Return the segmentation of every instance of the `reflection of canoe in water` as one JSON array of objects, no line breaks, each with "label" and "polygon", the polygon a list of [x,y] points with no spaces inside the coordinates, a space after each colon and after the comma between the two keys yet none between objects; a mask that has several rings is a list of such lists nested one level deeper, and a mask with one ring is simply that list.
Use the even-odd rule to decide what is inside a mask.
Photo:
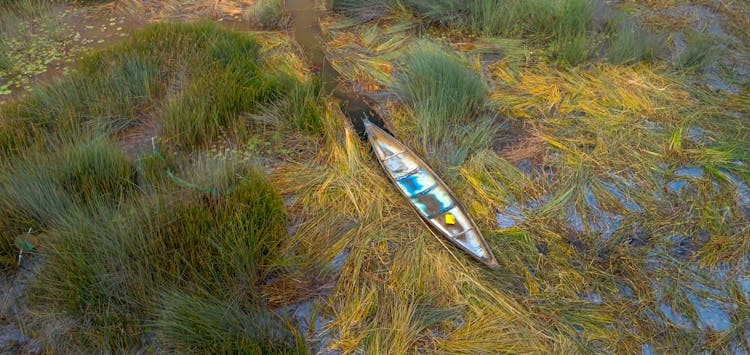
[{"label": "reflection of canoe in water", "polygon": [[367,120],[364,120],[367,135],[377,157],[386,173],[421,216],[425,220],[437,231],[456,245],[494,270],[499,268],[496,260],[479,230],[468,214],[442,180],[412,151],[392,136]]}]

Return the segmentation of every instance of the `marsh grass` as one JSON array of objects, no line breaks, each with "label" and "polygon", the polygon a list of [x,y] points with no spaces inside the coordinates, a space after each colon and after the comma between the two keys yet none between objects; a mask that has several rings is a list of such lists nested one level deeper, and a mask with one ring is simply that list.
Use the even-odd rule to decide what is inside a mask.
[{"label": "marsh grass", "polygon": [[14,221],[13,217],[9,212],[4,211],[0,213],[0,274],[10,274],[19,267],[18,260],[19,247],[16,243],[25,232],[17,221]]},{"label": "marsh grass", "polygon": [[85,203],[94,199],[105,199],[116,202],[133,190],[134,170],[128,159],[111,143],[100,139],[71,145],[61,149],[60,153],[54,154],[32,151],[26,156],[6,165],[6,169],[2,176],[2,187],[3,191],[2,204],[5,211],[21,220],[32,220],[42,225],[47,225],[62,213],[75,202]]},{"label": "marsh grass", "polygon": [[[192,179],[190,187],[178,184],[153,199],[138,199],[115,210],[102,203],[93,203],[92,212],[75,208],[55,222],[58,238],[46,251],[50,256],[47,267],[48,272],[40,276],[36,301],[55,304],[86,322],[71,333],[72,346],[99,348],[116,348],[140,344],[140,334],[149,325],[144,322],[162,312],[167,343],[173,340],[169,335],[180,327],[200,332],[202,328],[227,326],[220,318],[209,318],[215,308],[207,307],[203,315],[204,324],[177,323],[181,320],[187,322],[182,305],[191,304],[191,299],[179,298],[172,305],[158,291],[162,289],[172,289],[176,292],[189,292],[196,297],[207,297],[195,290],[205,288],[212,299],[231,300],[252,320],[262,301],[257,288],[264,274],[275,261],[279,244],[286,234],[283,201],[259,172],[252,167],[228,164],[211,170],[213,177],[205,176],[206,170],[196,165],[194,174],[207,180]],[[286,328],[267,319],[256,328]],[[126,330],[124,334],[113,335],[114,328]],[[258,317],[274,317],[259,313]],[[243,346],[251,346],[248,339]],[[185,343],[169,343],[178,346]]]},{"label": "marsh grass", "polygon": [[715,64],[723,55],[726,51],[725,47],[720,44],[717,39],[708,34],[691,30],[686,33],[686,42],[685,47],[678,55],[676,61],[677,66],[684,70],[693,71],[705,71]]},{"label": "marsh grass", "polygon": [[356,18],[360,21],[365,22],[377,19],[383,17],[388,11],[390,7],[396,4],[391,0],[333,0],[331,3],[331,8],[335,11],[339,11],[345,13],[350,16]]},{"label": "marsh grass", "polygon": [[[162,349],[248,351],[305,352],[295,329],[268,308],[261,284],[271,274],[283,273],[290,260],[298,260],[294,253],[279,254],[287,238],[287,217],[283,201],[254,160],[243,154],[212,155],[211,149],[191,150],[226,138],[238,147],[256,140],[255,122],[246,118],[262,108],[280,104],[285,108],[274,119],[281,122],[277,134],[287,133],[314,141],[322,132],[323,99],[319,83],[297,70],[300,62],[287,43],[273,49],[280,60],[259,59],[260,45],[250,36],[208,23],[188,24],[165,23],[151,26],[133,34],[129,41],[86,57],[72,75],[39,88],[32,93],[1,108],[0,133],[3,161],[0,176],[0,224],[3,269],[13,264],[18,251],[13,238],[33,227],[45,268],[34,287],[34,303],[43,309],[35,323],[42,329],[63,319],[76,319],[76,324],[48,339],[48,349],[118,351],[159,345]],[[122,131],[152,119],[165,136],[155,138],[152,153],[128,158],[114,141]],[[185,310],[198,306],[206,309],[194,319]],[[201,339],[177,336],[182,331],[206,335]],[[219,311],[229,304],[232,310],[226,320]],[[153,329],[157,337],[153,339],[140,337]],[[213,338],[217,329],[234,333]],[[230,344],[217,343],[231,338],[237,342]]]},{"label": "marsh grass", "polygon": [[101,139],[64,146],[59,153],[47,153],[36,151],[29,152],[23,157],[4,163],[4,171],[0,176],[0,189],[3,195],[0,201],[3,222],[1,230],[4,248],[3,253],[5,257],[18,252],[18,248],[11,245],[14,241],[15,237],[30,228],[34,230],[45,230],[52,227],[74,207],[79,205],[85,208],[93,203],[105,203],[114,204],[126,197],[134,190],[134,168],[112,143]]},{"label": "marsh grass", "polygon": [[283,28],[289,23],[290,19],[286,12],[284,0],[261,0],[253,4],[252,8],[249,11],[250,17],[265,28]]},{"label": "marsh grass", "polygon": [[[358,140],[339,112],[330,108],[323,121],[326,134],[318,159],[275,171],[273,177],[284,194],[295,197],[290,204],[290,212],[303,218],[292,242],[297,252],[310,257],[309,262],[326,264],[336,259],[343,250],[346,254],[332,296],[333,327],[339,334],[328,347],[345,351],[361,351],[378,353],[440,350],[443,343],[429,334],[453,334],[463,329],[474,337],[474,342],[463,341],[457,337],[450,348],[473,353],[486,346],[500,346],[499,341],[511,347],[528,351],[540,350],[542,346],[531,334],[536,332],[532,324],[521,321],[517,328],[494,327],[483,335],[476,331],[484,322],[473,319],[491,313],[495,319],[517,320],[516,315],[523,306],[490,287],[483,286],[477,275],[482,272],[468,257],[444,245],[428,232],[382,174],[369,156],[369,149]],[[465,324],[474,324],[467,330]]]},{"label": "marsh grass", "polygon": [[276,77],[276,81],[288,89],[287,94],[279,97],[260,108],[259,112],[253,115],[253,120],[259,124],[273,127],[289,132],[303,132],[314,135],[322,134],[323,125],[322,120],[324,104],[326,97],[323,93],[320,79],[311,79],[301,83],[283,73],[282,74]]},{"label": "marsh grass", "polygon": [[[599,1],[585,0],[504,1],[490,0],[475,0],[464,2],[453,0],[444,0],[436,2],[420,1],[415,0],[401,3],[402,9],[393,11],[412,11],[415,15],[429,23],[447,26],[460,30],[469,29],[475,33],[490,37],[511,38],[522,37],[532,45],[545,47],[550,57],[559,63],[574,66],[581,64],[593,55],[601,56],[597,52],[603,49],[608,50],[610,60],[615,63],[652,61],[661,48],[661,40],[656,36],[643,29],[634,18],[621,14],[617,16],[604,15],[607,5]],[[388,8],[394,9],[399,6],[389,2],[340,1],[334,3],[333,8],[363,21],[388,18]],[[606,27],[600,23],[616,23],[621,25]],[[605,41],[609,37],[613,37],[611,41]]]},{"label": "marsh grass", "polygon": [[[410,114],[415,121],[417,140],[424,151],[435,155],[436,159],[446,159],[453,165],[461,164],[467,157],[470,152],[485,147],[492,135],[492,119],[481,117],[487,93],[487,88],[479,74],[473,71],[465,60],[455,54],[449,53],[433,43],[423,41],[416,44],[404,61],[404,68],[400,75],[395,88],[399,95],[410,107]],[[436,151],[440,146],[448,147],[444,150]]]},{"label": "marsh grass", "polygon": [[166,23],[152,26],[134,34],[130,42],[88,57],[82,63],[81,68],[69,78],[49,84],[33,92],[21,102],[8,105],[0,113],[4,122],[0,128],[0,146],[7,152],[31,143],[35,130],[46,129],[54,135],[73,137],[85,131],[97,134],[114,134],[132,125],[146,113],[164,120],[162,126],[167,139],[183,147],[206,144],[222,135],[242,135],[248,124],[240,121],[240,115],[254,112],[261,106],[277,100],[286,100],[289,104],[291,125],[314,132],[319,128],[318,114],[313,108],[321,98],[318,83],[301,83],[298,77],[281,74],[272,66],[259,60],[258,55],[259,44],[248,35],[229,31],[210,23],[188,24]]},{"label": "marsh grass", "polygon": [[154,325],[157,340],[168,349],[180,352],[213,353],[305,353],[305,346],[293,335],[293,331],[272,313],[266,313],[261,309],[248,313],[235,305],[218,300],[206,299],[178,292],[173,292],[162,295],[163,305],[158,311]]},{"label": "marsh grass", "polygon": [[560,14],[553,32],[553,38],[550,44],[550,49],[553,55],[558,61],[572,65],[578,65],[587,59],[592,49],[592,43],[594,34],[593,29],[594,24],[593,19],[597,4],[589,0],[567,0],[560,4],[557,10]]},{"label": "marsh grass", "polygon": [[[648,48],[630,46],[645,35],[630,17],[606,29],[591,14],[582,16],[592,22],[546,23],[544,44],[554,40],[556,29],[566,27],[590,37],[595,45],[606,45],[599,36],[614,31],[610,48],[624,47],[609,59],[627,64],[594,63],[584,66],[560,66],[524,53],[515,58],[480,57],[491,50],[460,35],[442,37],[446,28],[420,34],[476,55],[491,89],[483,109],[502,117],[496,121],[523,126],[536,153],[517,166],[504,159],[505,153],[476,148],[458,164],[435,151],[456,151],[451,139],[443,139],[424,150],[414,103],[399,90],[404,81],[414,39],[384,51],[372,50],[391,39],[401,14],[390,14],[375,23],[361,24],[345,19],[325,23],[330,32],[326,42],[331,59],[346,78],[366,87],[370,82],[387,83],[372,74],[364,75],[352,62],[377,62],[381,68],[392,68],[396,85],[362,90],[373,99],[399,97],[377,107],[386,114],[392,133],[424,156],[469,209],[498,258],[504,272],[492,274],[462,262],[463,254],[431,249],[441,244],[409,222],[395,217],[404,201],[392,200],[393,209],[369,210],[360,206],[353,217],[318,216],[304,222],[300,230],[330,243],[329,258],[345,244],[349,253],[333,296],[341,303],[332,306],[340,336],[332,347],[346,351],[438,351],[472,353],[505,350],[512,352],[641,352],[645,344],[658,351],[690,352],[731,348],[744,349],[741,317],[746,299],[732,284],[745,273],[747,242],[747,217],[739,191],[745,191],[747,119],[729,112],[748,112],[743,94],[719,94],[691,85],[678,68],[650,60]],[[422,330],[419,325],[423,318],[416,304],[459,306],[457,328],[448,317]],[[295,177],[293,212],[325,201],[325,194],[304,184],[304,177]],[[333,186],[350,185],[349,191],[361,191],[342,174],[337,183],[307,179],[333,194]],[[515,220],[511,228],[498,229],[497,216]],[[403,328],[402,335],[391,335],[379,328]],[[343,227],[318,233],[321,224]],[[390,234],[394,224],[400,224],[400,238]],[[462,132],[461,124],[449,123],[451,132]],[[525,43],[535,43],[535,35],[523,34]],[[423,281],[438,285],[426,291],[420,286]],[[378,216],[371,224],[361,213]],[[500,134],[519,134],[496,126]],[[721,178],[722,172],[731,172],[731,178]],[[279,177],[282,187],[290,182]],[[326,167],[310,176],[324,174]]]},{"label": "marsh grass", "polygon": [[9,53],[10,49],[8,47],[5,43],[4,36],[0,35],[0,39],[3,41],[0,44],[0,71],[7,72],[11,71],[15,65]]},{"label": "marsh grass", "polygon": [[[203,125],[207,138],[174,147],[180,138],[155,140],[156,148],[137,162],[147,187],[120,183],[118,165],[96,158],[110,150],[97,149],[75,169],[61,169],[59,175],[38,167],[57,156],[51,153],[72,134],[88,142],[88,129],[76,128],[63,135],[18,116],[0,133],[39,144],[10,148],[13,154],[3,162],[19,191],[41,189],[46,198],[61,193],[63,213],[53,213],[38,249],[48,259],[32,291],[35,311],[27,316],[51,349],[75,352],[182,352],[303,351],[301,335],[271,309],[312,300],[327,335],[313,340],[327,350],[354,353],[450,352],[455,353],[571,353],[642,352],[645,344],[657,351],[687,353],[743,348],[747,319],[746,258],[750,245],[741,185],[748,180],[747,95],[720,94],[694,87],[664,64],[613,65],[602,63],[572,69],[520,54],[514,58],[480,57],[471,62],[445,48],[462,48],[464,39],[444,38],[444,47],[412,41],[417,35],[428,36],[408,12],[379,21],[375,30],[348,22],[331,35],[329,50],[345,43],[355,61],[333,56],[348,78],[373,80],[389,102],[381,106],[393,133],[425,157],[469,210],[501,264],[502,272],[491,272],[429,230],[383,174],[366,142],[361,141],[337,106],[319,95],[283,34],[263,34],[257,51],[267,58],[245,66],[233,39],[214,47],[223,37],[204,25],[164,25],[134,36],[128,54],[147,52],[176,67],[157,65],[156,87],[140,109],[160,112],[202,73],[238,66],[234,73],[272,72],[273,88],[246,113],[229,104],[222,122]],[[516,166],[489,147],[492,136],[517,134],[494,121],[515,123],[540,146],[529,167]],[[282,143],[260,165],[208,148],[221,142],[238,149],[270,136]],[[72,174],[110,193],[83,192],[77,197],[54,179]],[[700,305],[715,302],[731,324],[714,329],[707,326]],[[0,226],[17,234],[40,222],[33,218],[6,219],[0,212]],[[517,225],[499,231],[496,218],[510,207],[517,209]],[[102,181],[91,177],[91,166],[114,166]],[[420,131],[421,115],[429,113],[442,119]],[[552,40],[557,22],[548,22],[544,42]],[[246,123],[250,128],[241,139],[231,130]],[[685,166],[700,167],[704,173],[684,176]],[[677,192],[668,186],[679,178],[687,183]],[[33,205],[56,203],[31,194]],[[702,139],[693,139],[695,128],[705,131]],[[444,132],[446,139],[434,140],[433,131]],[[48,327],[68,320],[63,330]],[[184,56],[181,48],[200,49]],[[432,97],[459,100],[437,103]]]},{"label": "marsh grass", "polygon": [[664,41],[656,35],[627,20],[613,21],[610,25],[612,33],[612,41],[608,50],[607,57],[609,62],[617,64],[631,64],[639,62],[652,62],[660,55],[664,47]]},{"label": "marsh grass", "polygon": [[5,0],[0,2],[0,6],[3,11],[13,12],[21,16],[30,17],[40,17],[47,14],[47,12],[52,2],[48,0]]},{"label": "marsh grass", "polygon": [[151,97],[157,95],[157,82],[158,70],[152,59],[135,56],[124,56],[112,55],[106,59],[104,54],[86,59],[80,72],[67,79],[42,86],[26,97],[23,101],[4,105],[0,113],[4,123],[0,128],[2,140],[0,145],[6,153],[21,149],[26,145],[35,141],[34,137],[43,136],[44,131],[64,139],[73,139],[83,133],[98,135],[118,132],[132,123],[138,112],[147,106]]}]

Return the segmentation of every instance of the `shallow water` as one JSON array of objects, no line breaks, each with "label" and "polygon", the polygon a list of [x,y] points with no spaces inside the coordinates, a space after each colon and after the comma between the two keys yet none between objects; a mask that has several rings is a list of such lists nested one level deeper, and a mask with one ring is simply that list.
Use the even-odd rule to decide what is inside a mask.
[{"label": "shallow water", "polygon": [[365,117],[381,128],[385,129],[383,121],[375,111],[360,97],[346,90],[339,81],[339,75],[327,59],[322,47],[322,33],[319,23],[320,17],[325,15],[327,10],[320,7],[315,0],[287,0],[284,5],[293,18],[293,30],[295,41],[302,47],[307,63],[317,71],[323,86],[325,93],[330,94],[339,101],[343,112],[351,121],[355,129],[361,137],[365,138],[365,130],[363,120]]}]

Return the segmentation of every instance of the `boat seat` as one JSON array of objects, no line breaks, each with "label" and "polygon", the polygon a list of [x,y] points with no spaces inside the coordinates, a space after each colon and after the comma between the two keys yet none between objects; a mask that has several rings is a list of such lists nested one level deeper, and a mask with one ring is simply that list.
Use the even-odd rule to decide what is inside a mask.
[{"label": "boat seat", "polygon": [[428,215],[427,218],[430,219],[436,218],[436,217],[441,215],[447,212],[455,207],[455,204],[452,203],[447,206],[443,208],[439,211],[435,213]]},{"label": "boat seat", "polygon": [[422,167],[416,166],[415,168],[403,174],[398,176],[394,176],[394,178],[396,181],[400,181],[402,179],[413,175],[419,172],[421,168]]},{"label": "boat seat", "polygon": [[419,192],[414,194],[414,195],[410,197],[415,198],[428,194],[435,189],[438,185],[436,184],[431,186],[430,186]]},{"label": "boat seat", "polygon": [[401,155],[405,153],[407,151],[400,151],[400,152],[392,154],[384,158],[383,157],[383,162],[384,162],[390,159]]}]

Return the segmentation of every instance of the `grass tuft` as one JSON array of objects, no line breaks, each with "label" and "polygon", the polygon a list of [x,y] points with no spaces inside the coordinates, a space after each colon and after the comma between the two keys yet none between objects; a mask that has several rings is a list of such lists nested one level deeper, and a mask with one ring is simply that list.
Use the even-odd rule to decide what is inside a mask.
[{"label": "grass tuft", "polygon": [[633,64],[639,62],[650,62],[657,58],[664,46],[663,40],[652,33],[627,20],[615,21],[610,25],[612,33],[612,40],[607,55],[609,62],[616,64]]},{"label": "grass tuft", "polygon": [[59,153],[48,153],[40,151],[31,151],[20,157],[15,157],[4,164],[4,170],[0,175],[0,250],[3,257],[11,258],[18,252],[18,248],[14,243],[16,236],[30,229],[37,231],[51,228],[73,208],[80,205],[85,208],[94,204],[105,203],[113,205],[129,195],[134,189],[134,170],[128,159],[122,155],[116,147],[109,142],[101,139],[64,146]]},{"label": "grass tuft", "polygon": [[[243,340],[238,350],[305,351],[294,332],[268,309],[262,281],[289,261],[279,253],[287,239],[287,218],[283,200],[244,149],[185,154],[184,149],[216,142],[218,138],[234,139],[239,145],[258,141],[250,120],[242,119],[271,104],[285,103],[284,132],[313,141],[322,131],[323,99],[319,84],[295,69],[289,44],[278,48],[280,61],[268,62],[259,59],[260,46],[253,37],[208,23],[162,23],[133,33],[127,42],[86,57],[74,73],[0,108],[0,168],[0,248],[2,268],[13,267],[19,249],[14,238],[32,227],[35,252],[43,254],[44,271],[34,284],[34,303],[51,312],[39,316],[42,322],[59,320],[58,315],[77,321],[69,329],[55,332],[54,349],[109,352],[164,346],[161,350],[190,349],[198,344],[175,336],[177,329],[192,329],[197,334],[222,322],[217,312],[231,303],[235,319],[244,323],[231,326]],[[159,149],[137,159],[140,174],[120,149],[136,154],[150,147],[129,147],[163,133],[165,137],[154,140]],[[228,338],[208,338],[199,341],[207,349],[236,349],[222,342]],[[161,320],[161,345],[142,335],[153,327],[155,320]],[[184,311],[198,305],[207,309],[198,325]]]},{"label": "grass tuft", "polygon": [[117,146],[102,140],[95,140],[75,145],[71,148],[63,152],[61,157],[62,161],[56,171],[59,183],[75,198],[82,201],[92,201],[103,198],[118,201],[132,192],[135,188],[134,180],[135,170],[128,158],[123,155]]},{"label": "grass tuft", "polygon": [[320,86],[307,79],[277,73],[276,68],[260,61],[258,53],[260,46],[251,36],[228,30],[211,23],[188,24],[165,23],[151,26],[133,34],[131,42],[91,56],[84,60],[81,69],[69,78],[43,87],[18,103],[8,105],[0,111],[0,146],[7,153],[33,143],[34,130],[46,129],[58,136],[72,138],[83,132],[112,134],[122,131],[150,115],[163,120],[162,128],[166,139],[183,147],[207,144],[222,135],[232,136],[246,131],[247,122],[239,120],[240,115],[256,112],[259,107],[278,100],[288,100],[293,128],[313,132],[320,131],[319,112],[313,108],[321,103]]},{"label": "grass tuft", "polygon": [[[277,256],[279,245],[286,235],[283,200],[257,169],[243,165],[213,165],[210,171],[200,164],[169,192],[155,199],[141,199],[120,207],[119,211],[100,203],[93,205],[90,212],[76,208],[57,220],[58,239],[46,252],[50,255],[44,275],[37,282],[38,301],[57,305],[70,314],[84,320],[91,328],[84,326],[69,335],[81,337],[78,345],[90,348],[102,348],[141,343],[139,335],[147,327],[146,320],[153,319],[159,307],[166,307],[158,290],[166,288],[192,291],[204,287],[214,299],[232,300],[242,307],[255,310],[263,301],[258,290],[260,280]],[[169,322],[190,321],[179,317],[179,311],[166,309],[172,314],[177,313]],[[191,324],[172,324],[172,329],[191,328]],[[127,330],[124,335],[111,333],[114,328]],[[212,344],[218,348],[224,344]],[[269,323],[270,329],[277,326]]]},{"label": "grass tuft", "polygon": [[490,35],[510,37],[526,34],[542,37],[550,35],[554,30],[558,4],[553,1],[508,1],[500,2],[493,0],[475,0],[469,2],[469,25],[476,31]]},{"label": "grass tuft", "polygon": [[395,88],[401,98],[411,107],[417,126],[422,147],[438,144],[446,139],[456,128],[472,123],[485,101],[488,89],[479,75],[470,69],[465,60],[444,50],[431,42],[423,41],[418,43],[405,60],[403,69]]},{"label": "grass tuft", "polygon": [[9,51],[11,51],[5,43],[5,40],[1,34],[0,39],[2,39],[2,42],[0,42],[0,72],[11,72],[15,64],[14,63]]},{"label": "grass tuft", "polygon": [[114,56],[107,58],[100,56],[93,56],[84,61],[80,74],[74,75],[71,79],[53,83],[33,92],[19,108],[18,115],[34,123],[44,125],[52,125],[55,129],[73,132],[83,126],[93,126],[104,130],[111,129],[117,131],[127,126],[149,97],[156,94],[154,90],[158,71],[155,61],[150,58],[139,56]]},{"label": "grass tuft", "polygon": [[157,312],[154,327],[157,340],[168,349],[179,352],[256,354],[265,353],[305,353],[304,344],[297,341],[293,330],[271,313],[258,310],[248,313],[240,309],[237,305],[217,300],[206,300],[180,292],[171,292],[163,295],[162,305]]},{"label": "grass tuft", "polygon": [[356,18],[364,22],[374,20],[383,16],[387,13],[389,7],[395,4],[393,0],[331,0],[331,8],[335,11],[339,11]]},{"label": "grass tuft", "polygon": [[558,61],[572,65],[578,65],[587,59],[592,49],[593,37],[592,29],[593,25],[594,3],[589,0],[569,0],[561,2],[558,9],[560,15],[557,20],[555,31],[550,46],[551,51]]},{"label": "grass tuft", "polygon": [[678,55],[676,64],[680,69],[691,71],[705,71],[715,64],[725,53],[725,48],[719,44],[716,38],[708,34],[691,30],[686,33],[686,46]]},{"label": "grass tuft", "polygon": [[83,203],[98,199],[117,201],[133,189],[134,170],[128,159],[122,155],[115,146],[105,140],[93,140],[63,148],[61,153],[51,154],[35,151],[29,152],[26,156],[15,159],[0,176],[0,188],[2,192],[0,203],[3,209],[20,220],[33,221],[41,225],[47,225],[75,202]]},{"label": "grass tuft", "polygon": [[285,10],[285,0],[260,0],[250,9],[251,17],[262,26],[265,28],[284,28],[289,23],[290,19]]}]

